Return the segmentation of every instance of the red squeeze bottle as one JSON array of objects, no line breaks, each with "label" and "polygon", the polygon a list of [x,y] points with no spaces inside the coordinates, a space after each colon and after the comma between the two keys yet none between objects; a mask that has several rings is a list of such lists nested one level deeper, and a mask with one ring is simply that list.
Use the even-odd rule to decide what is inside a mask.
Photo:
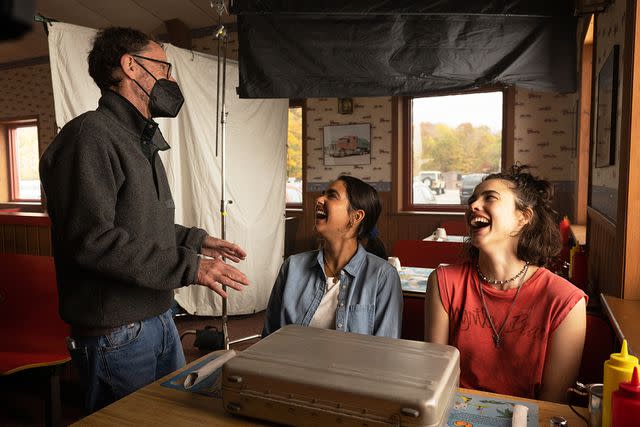
[{"label": "red squeeze bottle", "polygon": [[640,420],[640,383],[638,375],[638,368],[636,365],[633,372],[631,382],[621,382],[618,389],[612,395],[612,420],[611,427],[625,427],[637,425]]},{"label": "red squeeze bottle", "polygon": [[568,246],[569,235],[570,229],[570,222],[567,216],[564,216],[562,220],[559,224],[560,233],[563,247],[564,246]]}]

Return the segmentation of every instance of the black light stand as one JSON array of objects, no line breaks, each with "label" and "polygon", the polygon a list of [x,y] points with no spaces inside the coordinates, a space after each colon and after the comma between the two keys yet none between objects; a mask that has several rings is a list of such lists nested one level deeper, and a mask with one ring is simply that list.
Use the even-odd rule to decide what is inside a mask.
[{"label": "black light stand", "polygon": [[[226,6],[223,0],[217,0],[210,4],[217,10],[219,17],[219,23],[214,35],[217,40],[217,62],[218,66],[217,83],[216,116],[220,118],[216,123],[216,158],[218,155],[218,149],[220,146],[221,170],[221,197],[220,204],[221,226],[221,238],[226,241],[226,218],[227,214],[226,205],[233,202],[226,199],[225,160],[226,130],[226,124],[228,113],[226,110],[226,63],[228,40],[228,35],[226,29],[222,23],[222,15],[226,10]],[[262,337],[258,334],[230,341],[228,333],[228,311],[227,298],[222,298],[222,326],[224,338],[224,347],[227,351],[230,345]],[[223,284],[222,288],[226,293],[227,287]]]}]

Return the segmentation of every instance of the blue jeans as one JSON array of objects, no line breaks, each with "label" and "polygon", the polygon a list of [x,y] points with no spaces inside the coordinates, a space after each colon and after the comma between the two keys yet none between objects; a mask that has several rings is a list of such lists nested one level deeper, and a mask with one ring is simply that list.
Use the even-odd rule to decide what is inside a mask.
[{"label": "blue jeans", "polygon": [[89,414],[186,365],[178,332],[171,315],[171,309],[163,314],[149,319],[118,327],[107,335],[91,337],[73,337],[76,347],[71,353],[73,363],[78,371],[85,390],[85,406]]}]

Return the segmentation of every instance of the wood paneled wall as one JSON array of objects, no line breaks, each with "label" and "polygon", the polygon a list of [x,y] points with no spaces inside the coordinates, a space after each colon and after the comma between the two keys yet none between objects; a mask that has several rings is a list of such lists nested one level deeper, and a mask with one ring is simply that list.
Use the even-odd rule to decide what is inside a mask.
[{"label": "wood paneled wall", "polygon": [[[616,160],[619,171],[617,178],[618,200],[615,225],[593,209],[588,208],[588,229],[587,234],[589,253],[589,277],[594,287],[605,294],[632,300],[640,300],[640,264],[638,260],[640,253],[640,217],[637,213],[640,209],[640,168],[640,149],[637,143],[640,136],[640,31],[636,28],[640,19],[640,13],[635,0],[616,4],[622,11],[617,18],[624,23],[624,42],[621,54],[621,76],[622,86],[620,115],[619,156]],[[610,31],[598,31],[601,14],[596,16],[594,46],[597,53],[599,43],[604,54],[612,48],[610,41],[607,45],[605,34],[609,35]]]},{"label": "wood paneled wall", "polygon": [[589,279],[595,288],[593,295],[597,295],[601,292],[619,297],[621,296],[620,277],[620,264],[618,261],[618,246],[616,243],[616,227],[607,219],[598,212],[590,208],[588,209],[589,227],[589,240],[588,244],[589,252]]},{"label": "wood paneled wall", "polygon": [[47,216],[43,214],[22,214],[8,215],[2,214],[0,217],[0,253],[11,253],[35,255],[48,256],[52,255],[52,250],[49,220]]},{"label": "wood paneled wall", "polygon": [[0,252],[5,253],[10,253],[48,256],[52,255],[50,232],[49,226],[38,226],[19,224],[0,224]]}]

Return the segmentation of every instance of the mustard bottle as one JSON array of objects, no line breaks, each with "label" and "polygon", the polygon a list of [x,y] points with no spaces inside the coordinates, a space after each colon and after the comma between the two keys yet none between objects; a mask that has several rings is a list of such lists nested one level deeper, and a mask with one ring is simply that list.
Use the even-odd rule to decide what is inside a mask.
[{"label": "mustard bottle", "polygon": [[610,357],[604,364],[603,394],[602,399],[602,427],[611,427],[612,416],[611,409],[611,401],[613,391],[617,390],[620,383],[630,381],[634,367],[638,365],[638,358],[628,354],[627,340],[623,340],[620,353],[612,353]]}]

